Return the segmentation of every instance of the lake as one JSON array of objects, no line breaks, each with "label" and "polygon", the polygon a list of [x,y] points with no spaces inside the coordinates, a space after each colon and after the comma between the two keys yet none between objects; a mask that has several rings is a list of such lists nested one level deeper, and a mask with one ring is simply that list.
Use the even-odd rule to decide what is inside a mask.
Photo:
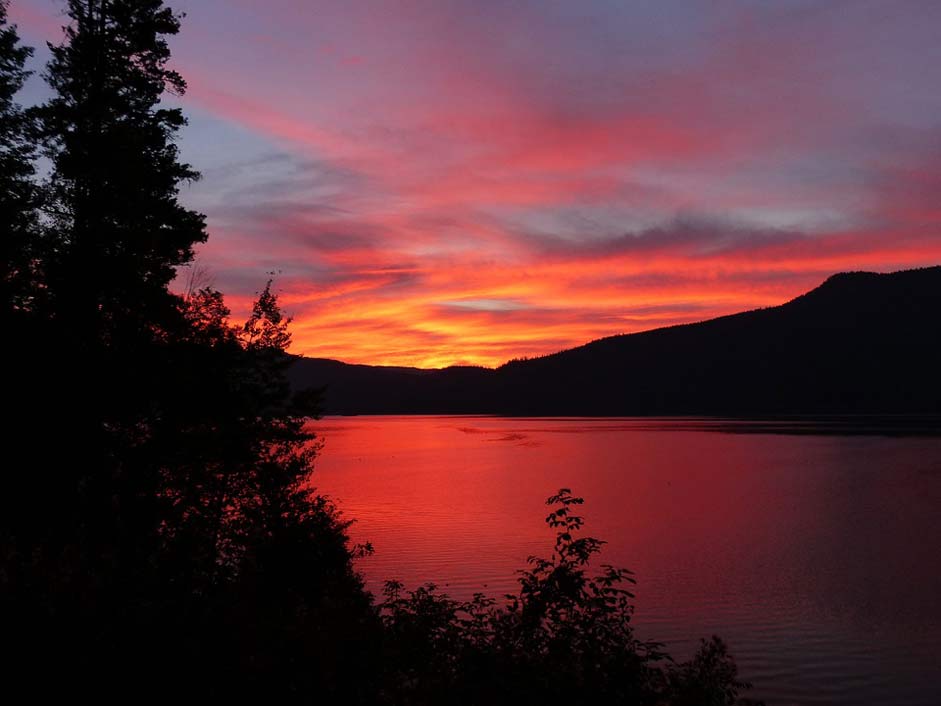
[{"label": "lake", "polygon": [[317,465],[316,482],[356,524],[350,529],[354,542],[372,542],[376,554],[358,562],[371,590],[378,593],[384,579],[400,578],[409,588],[430,580],[455,597],[468,597],[477,590],[496,596],[515,589],[515,573],[530,555],[551,553],[553,534],[544,524],[547,497],[563,486],[585,498],[586,533],[608,541],[600,560],[629,568],[637,574],[635,623],[640,638],[665,641],[675,657],[688,657],[699,638],[717,634],[727,640],[745,678],[757,686],[749,695],[770,704],[940,704],[941,695],[941,438],[814,434],[814,425],[765,425],[689,420],[611,419],[535,419],[484,417],[384,417],[327,418],[313,424],[324,445]]}]

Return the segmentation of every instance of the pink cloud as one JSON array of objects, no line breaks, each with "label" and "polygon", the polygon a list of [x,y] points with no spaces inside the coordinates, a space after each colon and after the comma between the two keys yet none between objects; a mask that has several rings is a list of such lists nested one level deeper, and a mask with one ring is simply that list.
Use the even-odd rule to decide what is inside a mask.
[{"label": "pink cloud", "polygon": [[[674,16],[667,4],[614,12],[610,6],[563,3],[528,12],[523,4],[397,3],[315,3],[273,0],[261,11],[256,3],[194,4],[175,56],[191,87],[185,100],[220,125],[236,124],[295,164],[322,171],[329,187],[312,196],[293,171],[273,185],[245,183],[210,209],[211,241],[201,252],[240,315],[269,269],[283,270],[278,284],[295,319],[295,352],[360,362],[429,365],[470,362],[494,365],[514,356],[542,354],[604,336],[781,303],[842,269],[896,269],[941,261],[939,113],[924,107],[941,91],[941,74],[927,66],[937,50],[923,28],[941,17],[873,17],[868,6],[760,6],[730,2]],[[56,22],[33,0],[14,4],[14,18],[36,35],[57,36]],[[221,183],[234,156],[219,152],[213,173]],[[910,82],[918,91],[899,93]]]}]

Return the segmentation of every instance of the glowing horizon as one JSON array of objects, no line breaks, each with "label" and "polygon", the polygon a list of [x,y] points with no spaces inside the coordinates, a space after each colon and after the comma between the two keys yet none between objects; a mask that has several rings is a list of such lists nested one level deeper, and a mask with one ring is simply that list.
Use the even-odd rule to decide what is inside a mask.
[{"label": "glowing horizon", "polygon": [[[175,63],[190,85],[182,105],[192,120],[181,141],[182,155],[204,175],[183,197],[208,216],[210,241],[198,254],[238,319],[272,270],[285,310],[293,316],[294,353],[360,363],[440,367],[452,364],[498,365],[511,358],[546,354],[601,338],[782,303],[844,270],[888,271],[941,263],[941,3],[811,3],[796,0],[768,5],[748,0],[713,3],[490,2],[320,3],[297,0],[187,0],[169,3],[188,14],[172,45]],[[49,0],[14,0],[10,12],[26,43],[37,47],[36,70],[47,57],[42,42],[60,40],[61,5]],[[43,100],[43,86],[32,80],[23,102]]]}]

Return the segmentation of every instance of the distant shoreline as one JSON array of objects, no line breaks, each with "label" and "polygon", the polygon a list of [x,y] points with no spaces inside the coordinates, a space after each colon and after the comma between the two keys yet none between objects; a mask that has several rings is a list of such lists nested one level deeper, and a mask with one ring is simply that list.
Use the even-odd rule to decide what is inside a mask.
[{"label": "distant shoreline", "polygon": [[600,422],[604,421],[631,423],[636,431],[675,431],[678,425],[689,431],[738,434],[763,434],[841,436],[941,437],[941,415],[887,414],[831,415],[819,414],[768,415],[750,417],[730,415],[658,415],[642,416],[497,414],[499,413],[442,413],[405,412],[391,413],[324,414],[320,420],[366,418],[377,421],[383,418],[443,418],[464,419],[469,418],[547,421]]},{"label": "distant shoreline", "polygon": [[838,426],[842,433],[937,433],[941,411],[941,372],[936,359],[941,346],[941,328],[934,323],[941,308],[941,266],[884,274],[855,272],[834,275],[812,291],[779,306],[635,334],[608,337],[545,357],[512,361],[496,369],[459,367],[431,370],[347,364],[329,359],[295,358],[288,374],[294,389],[323,389],[323,412],[350,414],[497,414],[509,416],[584,417],[634,416],[642,418],[694,417],[794,423],[818,419],[818,425]]}]

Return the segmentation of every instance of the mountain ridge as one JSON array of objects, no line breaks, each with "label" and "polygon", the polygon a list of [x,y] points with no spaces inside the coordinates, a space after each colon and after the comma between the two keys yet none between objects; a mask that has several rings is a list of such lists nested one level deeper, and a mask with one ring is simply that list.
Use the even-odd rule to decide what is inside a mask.
[{"label": "mountain ridge", "polygon": [[941,349],[937,312],[941,310],[941,265],[892,273],[844,272],[829,276],[821,285],[780,305],[751,310],[697,322],[605,337],[545,356],[509,361],[496,368],[454,366],[438,369],[353,365],[327,359],[299,358],[290,371],[295,387],[326,387],[324,412],[334,414],[474,413],[589,416],[630,415],[919,414],[941,414],[941,375],[934,361]]}]

